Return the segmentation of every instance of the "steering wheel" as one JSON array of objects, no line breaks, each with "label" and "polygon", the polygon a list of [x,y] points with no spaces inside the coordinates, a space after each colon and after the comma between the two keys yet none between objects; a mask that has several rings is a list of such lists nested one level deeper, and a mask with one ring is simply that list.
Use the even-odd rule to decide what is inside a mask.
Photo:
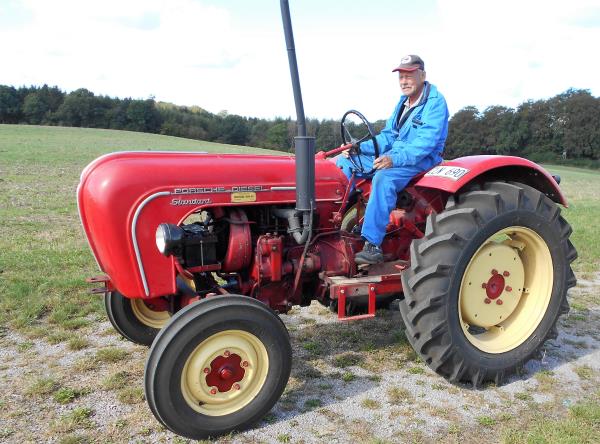
[{"label": "steering wheel", "polygon": [[[344,145],[351,144],[358,147],[363,141],[372,140],[374,148],[375,158],[379,158],[379,149],[374,128],[369,121],[365,118],[363,114],[355,110],[348,110],[343,116],[341,122],[341,135]],[[359,138],[355,138],[350,132],[349,123],[347,119],[349,115],[354,115],[360,119],[367,129],[367,134]],[[352,155],[349,158],[357,173],[362,176],[367,176],[371,175],[375,172],[374,168],[367,172],[363,165],[358,152],[350,154],[356,154],[356,162]]]}]

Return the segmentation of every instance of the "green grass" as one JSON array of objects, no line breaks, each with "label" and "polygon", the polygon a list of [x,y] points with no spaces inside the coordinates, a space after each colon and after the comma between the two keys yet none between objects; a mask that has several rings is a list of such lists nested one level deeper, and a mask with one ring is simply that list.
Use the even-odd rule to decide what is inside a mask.
[{"label": "green grass", "polygon": [[125,404],[135,404],[143,402],[145,400],[144,393],[143,389],[139,387],[127,387],[119,391],[117,395],[117,399],[121,402]]},{"label": "green grass", "polygon": [[571,240],[579,253],[579,258],[574,265],[575,269],[584,272],[597,271],[600,265],[600,225],[598,221],[600,217],[600,173],[596,171],[560,166],[546,165],[544,166],[550,173],[560,175],[561,179],[560,187],[567,200],[569,207],[563,210],[563,215],[571,225],[573,229]]},{"label": "green grass", "polygon": [[361,405],[363,407],[371,410],[375,410],[381,408],[381,403],[378,401],[374,399],[370,398],[367,398],[362,400]]},{"label": "green grass", "polygon": [[577,404],[570,408],[566,416],[558,419],[549,418],[542,414],[534,416],[527,427],[516,427],[503,430],[503,444],[540,443],[573,444],[590,444],[600,442],[600,404],[596,401],[585,401]]},{"label": "green grass", "polygon": [[54,378],[50,377],[42,377],[33,381],[25,390],[25,394],[29,396],[42,396],[51,394],[55,392],[59,388],[59,384]]},{"label": "green grass", "polygon": [[[200,151],[230,153],[283,153],[253,148],[227,145],[159,135],[114,130],[14,125],[0,125],[0,242],[0,325],[8,325],[27,333],[40,326],[55,330],[49,340],[55,343],[68,339],[65,331],[75,331],[90,326],[90,314],[102,315],[103,309],[100,297],[89,295],[85,278],[99,273],[86,243],[77,212],[75,193],[81,172],[86,165],[99,156],[114,151],[141,150],[155,150]],[[83,343],[73,343],[74,350]]]},{"label": "green grass", "polygon": [[390,387],[387,391],[388,400],[390,404],[397,405],[401,404],[402,402],[409,401],[413,399],[413,397],[410,391],[404,388],[393,386],[395,387]]},{"label": "green grass", "polygon": [[126,350],[120,349],[116,347],[108,347],[98,350],[96,353],[96,357],[99,361],[107,363],[111,363],[116,362],[123,360],[128,357],[128,353]]}]

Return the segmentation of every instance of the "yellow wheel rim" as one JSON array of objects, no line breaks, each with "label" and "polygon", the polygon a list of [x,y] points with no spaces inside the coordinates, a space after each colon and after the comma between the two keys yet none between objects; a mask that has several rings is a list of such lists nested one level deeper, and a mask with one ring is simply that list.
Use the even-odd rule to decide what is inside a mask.
[{"label": "yellow wheel rim", "polygon": [[142,299],[134,298],[136,299],[131,299],[131,307],[134,315],[144,325],[157,329],[161,329],[167,323],[170,318],[170,313],[167,311],[157,311],[153,309]]},{"label": "yellow wheel rim", "polygon": [[458,303],[461,327],[467,339],[480,350],[489,353],[503,353],[515,349],[529,338],[541,322],[548,308],[553,288],[553,273],[552,258],[546,242],[534,231],[526,227],[514,226],[499,231],[484,242],[471,259],[462,278]]},{"label": "yellow wheel rim", "polygon": [[240,330],[227,330],[211,336],[198,345],[190,355],[185,363],[181,377],[181,388],[183,396],[190,407],[199,413],[210,416],[221,416],[236,412],[251,402],[258,394],[265,382],[269,366],[269,358],[264,344],[254,335]]}]

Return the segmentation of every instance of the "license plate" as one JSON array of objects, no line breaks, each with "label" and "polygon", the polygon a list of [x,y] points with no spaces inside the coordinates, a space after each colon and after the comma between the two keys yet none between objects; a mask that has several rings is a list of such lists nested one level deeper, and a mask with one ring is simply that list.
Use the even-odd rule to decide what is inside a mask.
[{"label": "license plate", "polygon": [[470,171],[465,168],[453,166],[438,166],[433,168],[428,172],[424,175],[426,176],[441,177],[450,179],[456,181],[462,177]]}]

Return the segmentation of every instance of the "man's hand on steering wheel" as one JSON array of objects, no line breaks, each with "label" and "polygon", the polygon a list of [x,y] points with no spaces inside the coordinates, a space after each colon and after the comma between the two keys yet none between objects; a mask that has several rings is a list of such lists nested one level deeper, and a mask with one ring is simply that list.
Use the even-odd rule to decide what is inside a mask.
[{"label": "man's hand on steering wheel", "polygon": [[[376,160],[379,156],[379,149],[374,128],[362,114],[355,110],[349,110],[343,116],[341,122],[341,134],[343,145],[352,144],[352,148],[342,151],[342,155],[350,160],[358,174],[365,176],[369,176],[375,172],[376,168],[374,168],[370,171],[366,171],[362,163],[360,156],[357,156],[356,162],[352,159],[352,155],[356,155],[360,154],[359,146],[363,142],[370,140],[373,142],[374,156]],[[359,138],[355,138],[350,134],[350,130],[346,126],[346,121],[349,115],[354,115],[360,119],[367,129],[367,134]],[[356,146],[356,152],[353,151]]]},{"label": "man's hand on steering wheel", "polygon": [[[353,143],[351,147],[349,149],[342,151],[342,155],[346,158],[350,158],[350,156],[356,156],[360,155],[360,143]],[[344,145],[343,143],[342,146]]]}]

